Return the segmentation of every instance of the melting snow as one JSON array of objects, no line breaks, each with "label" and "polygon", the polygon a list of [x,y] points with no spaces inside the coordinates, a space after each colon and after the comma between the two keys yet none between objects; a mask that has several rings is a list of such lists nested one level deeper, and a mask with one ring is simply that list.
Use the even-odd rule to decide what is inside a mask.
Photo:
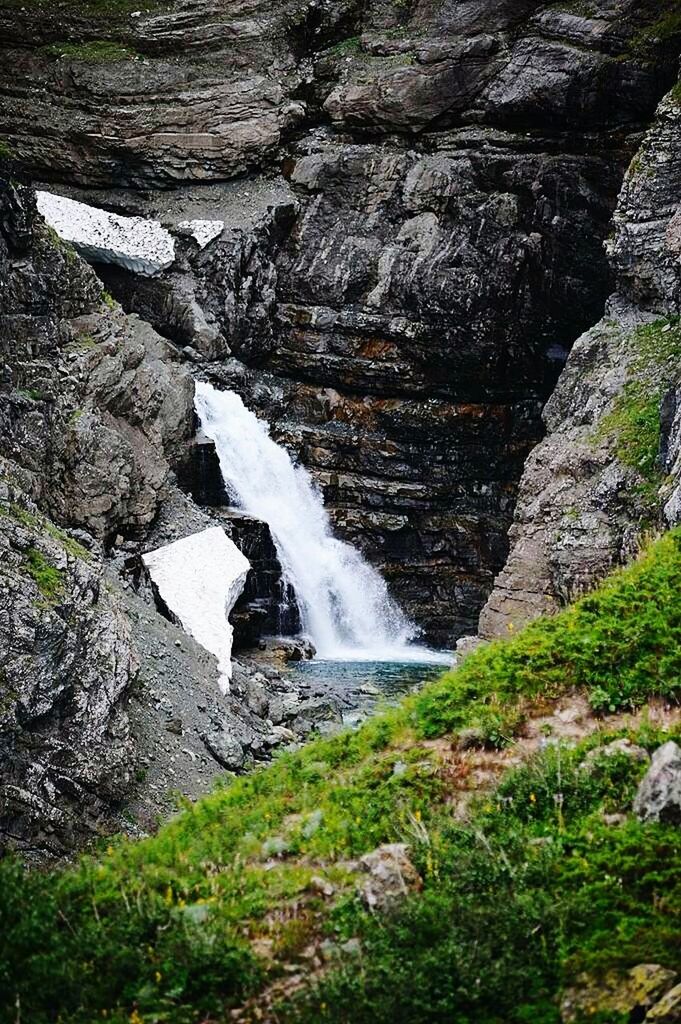
[{"label": "melting snow", "polygon": [[36,194],[39,212],[61,238],[73,244],[87,260],[115,264],[137,273],[151,275],[171,265],[175,258],[175,243],[170,233],[156,221],[138,217],[126,217],[111,213],[68,198],[39,190]]},{"label": "melting snow", "polygon": [[244,587],[250,567],[249,561],[219,527],[213,527],[145,554],[143,560],[163,600],[173,614],[177,616],[185,630],[203,647],[216,656],[220,673],[219,684],[223,693],[228,692],[231,675],[231,654],[233,631],[227,617]]},{"label": "melting snow", "polygon": [[222,233],[225,227],[224,221],[195,219],[193,220],[183,221],[178,223],[177,228],[187,230],[202,249]]}]

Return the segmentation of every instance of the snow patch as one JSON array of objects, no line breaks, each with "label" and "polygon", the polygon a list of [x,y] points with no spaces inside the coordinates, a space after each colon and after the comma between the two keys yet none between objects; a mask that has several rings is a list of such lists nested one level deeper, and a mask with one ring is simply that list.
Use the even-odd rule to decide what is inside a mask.
[{"label": "snow patch", "polygon": [[205,248],[210,242],[220,235],[224,231],[225,225],[224,221],[195,219],[179,222],[177,227],[189,233],[196,241],[201,249]]},{"label": "snow patch", "polygon": [[244,587],[251,564],[220,527],[212,527],[145,554],[143,560],[163,600],[172,613],[177,616],[185,631],[218,660],[220,690],[224,693],[228,692],[231,675],[231,655],[233,632],[228,616]]},{"label": "snow patch", "polygon": [[115,264],[131,271],[149,276],[171,265],[175,258],[175,243],[170,233],[156,221],[138,217],[127,217],[108,212],[68,198],[39,190],[36,194],[38,209],[46,221],[62,239],[72,244],[87,260]]}]

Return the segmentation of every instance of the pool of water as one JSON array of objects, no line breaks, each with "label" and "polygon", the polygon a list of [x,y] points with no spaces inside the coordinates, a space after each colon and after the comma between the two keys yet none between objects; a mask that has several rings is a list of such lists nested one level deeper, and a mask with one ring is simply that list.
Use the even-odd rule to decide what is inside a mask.
[{"label": "pool of water", "polygon": [[288,666],[290,671],[309,687],[311,694],[331,694],[342,704],[344,720],[349,724],[359,721],[378,705],[388,703],[395,703],[401,695],[419,688],[427,682],[437,678],[448,668],[447,664],[430,662],[422,663],[415,662],[359,661],[313,659]]}]

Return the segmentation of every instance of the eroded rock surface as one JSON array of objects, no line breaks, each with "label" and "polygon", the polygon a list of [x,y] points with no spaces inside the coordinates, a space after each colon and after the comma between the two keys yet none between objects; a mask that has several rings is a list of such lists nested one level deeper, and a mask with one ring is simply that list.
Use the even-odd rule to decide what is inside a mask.
[{"label": "eroded rock surface", "polygon": [[[106,279],[115,295],[168,336],[218,385],[233,388],[273,425],[275,435],[316,475],[337,529],[377,562],[396,596],[432,642],[447,645],[476,630],[478,614],[507,555],[507,538],[522,465],[545,431],[540,415],[575,337],[599,319],[613,281],[603,248],[622,178],[663,91],[675,81],[679,38],[658,33],[659,4],[604,0],[581,12],[538,3],[401,7],[377,2],[281,10],[259,20],[256,35],[235,24],[235,31],[259,61],[285,25],[290,74],[268,58],[268,69],[305,113],[296,132],[278,136],[289,143],[281,166],[291,185],[246,219],[227,198],[222,211],[211,188],[204,213],[193,194],[191,218],[225,220],[226,230],[202,249],[190,239],[178,246],[176,264],[157,281],[133,280],[115,272]],[[133,171],[154,178],[181,173],[168,149],[149,150]],[[135,27],[139,44],[156,33],[171,47],[163,26],[185,17],[181,6],[173,13],[152,13]],[[253,161],[268,171],[242,187],[245,205],[269,188],[272,150],[264,143]],[[259,73],[257,63],[229,65],[240,90]],[[120,180],[100,161],[87,183]],[[211,157],[200,173],[219,176]],[[548,606],[539,582],[536,609]],[[117,193],[109,203],[139,203]],[[191,40],[195,21],[181,22]],[[191,153],[184,173],[196,174]],[[234,5],[223,17],[244,13]]]},{"label": "eroded rock surface", "polygon": [[662,101],[654,123],[630,165],[614,216],[614,235],[607,245],[617,280],[617,290],[609,300],[605,318],[577,340],[555,390],[543,412],[548,436],[529,456],[521,481],[514,523],[510,531],[511,553],[480,618],[480,632],[486,636],[498,635],[532,617],[555,608],[590,586],[615,566],[635,554],[642,535],[653,526],[675,526],[680,520],[679,408],[677,399],[681,372],[681,336],[678,328],[680,264],[675,242],[681,180],[681,105],[676,88]]}]

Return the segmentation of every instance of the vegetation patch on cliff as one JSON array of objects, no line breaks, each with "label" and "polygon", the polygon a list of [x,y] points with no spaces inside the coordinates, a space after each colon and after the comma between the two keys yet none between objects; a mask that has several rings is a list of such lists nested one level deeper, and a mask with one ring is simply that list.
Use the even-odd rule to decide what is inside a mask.
[{"label": "vegetation patch on cliff", "polygon": [[[602,709],[636,706],[657,695],[676,700],[681,682],[681,531],[658,540],[640,559],[568,610],[470,656],[459,670],[356,730],[318,740],[251,775],[232,780],[142,842],[123,840],[63,871],[29,874],[10,858],[0,862],[0,1007],[33,1023],[90,1024],[95,1020],[152,1024],[223,1019],[231,1007],[234,1020],[425,1024],[429,1022],[557,1024],[559,990],[580,972],[628,968],[644,959],[677,970],[681,960],[673,939],[681,924],[681,834],[675,827],[640,823],[627,812],[645,764],[623,752],[598,749],[621,731],[603,731],[572,749],[551,741],[493,788],[510,756],[493,751],[461,751],[457,732],[488,719],[503,702],[517,708],[513,728],[479,739],[494,744],[507,743],[533,704],[544,709],[566,690],[584,687]],[[367,902],[361,857],[387,843],[406,843],[414,872],[390,907],[379,912]],[[666,737],[644,720],[629,735],[650,751]],[[491,778],[485,787],[474,774],[485,765]]]},{"label": "vegetation patch on cliff", "polygon": [[594,439],[600,441],[613,438],[616,455],[624,465],[636,470],[640,478],[639,493],[645,504],[651,508],[656,506],[658,491],[663,481],[663,474],[660,462],[660,406],[666,391],[678,382],[681,356],[681,327],[678,317],[669,317],[642,326],[632,333],[633,357],[629,366],[629,377],[622,391],[617,397],[610,412],[603,417],[597,427]]},{"label": "vegetation patch on cliff", "polygon": [[64,588],[63,574],[58,568],[50,564],[43,554],[35,548],[30,548],[27,553],[26,562],[27,571],[36,583],[39,589],[48,602],[55,603],[62,597]]},{"label": "vegetation patch on cliff", "polygon": [[681,610],[678,599],[681,589],[681,534],[672,532],[654,545],[634,564],[613,574],[594,592],[580,599],[556,616],[535,621],[509,640],[493,643],[475,652],[456,670],[423,691],[414,701],[414,719],[421,735],[435,737],[469,728],[478,731],[480,740],[497,747],[508,743],[519,729],[532,701],[557,697],[574,688],[584,688],[595,711],[610,712],[638,707],[654,695],[674,701],[681,696]]},{"label": "vegetation patch on cliff", "polygon": [[94,40],[81,43],[61,42],[49,44],[41,48],[40,52],[45,56],[57,59],[110,62],[137,59],[140,55],[129,47],[115,41],[107,40]]}]

